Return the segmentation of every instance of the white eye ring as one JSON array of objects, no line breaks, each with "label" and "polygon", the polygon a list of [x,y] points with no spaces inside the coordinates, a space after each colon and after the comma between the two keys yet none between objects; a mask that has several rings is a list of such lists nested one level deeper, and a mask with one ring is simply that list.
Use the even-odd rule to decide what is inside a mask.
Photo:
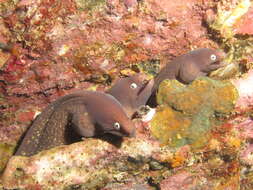
[{"label": "white eye ring", "polygon": [[121,126],[119,126],[121,125],[117,122],[114,123],[114,128],[117,130],[119,130]]},{"label": "white eye ring", "polygon": [[131,83],[130,88],[135,89],[137,88],[137,84],[135,83]]},{"label": "white eye ring", "polygon": [[216,56],[215,54],[212,54],[210,57],[211,60],[214,61],[215,61],[217,57]]}]

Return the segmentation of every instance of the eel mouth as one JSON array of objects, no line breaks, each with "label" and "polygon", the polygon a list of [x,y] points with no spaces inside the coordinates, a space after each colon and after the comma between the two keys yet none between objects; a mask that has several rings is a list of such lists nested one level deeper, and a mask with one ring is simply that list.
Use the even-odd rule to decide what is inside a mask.
[{"label": "eel mouth", "polygon": [[216,62],[211,63],[210,68],[212,71],[213,71],[220,68],[224,67],[228,65],[228,63],[224,61],[225,57],[226,57],[226,53],[225,53],[222,51],[217,51],[217,54],[219,58]]},{"label": "eel mouth", "polygon": [[229,63],[221,61],[219,61],[212,63],[210,66],[210,68],[212,71],[217,70],[217,69],[227,67],[225,66],[229,65]]},{"label": "eel mouth", "polygon": [[125,133],[122,133],[122,131],[118,131],[112,130],[105,132],[107,133],[111,133],[109,134],[115,135],[119,137],[125,137],[123,136],[128,137],[135,137],[136,135],[135,129],[132,130],[132,131],[128,133],[129,132]]}]

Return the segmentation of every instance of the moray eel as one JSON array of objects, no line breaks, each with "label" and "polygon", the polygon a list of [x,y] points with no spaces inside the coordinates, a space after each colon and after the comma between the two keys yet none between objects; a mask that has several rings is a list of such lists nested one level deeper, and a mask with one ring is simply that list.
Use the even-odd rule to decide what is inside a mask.
[{"label": "moray eel", "polygon": [[224,53],[217,50],[206,48],[201,48],[189,52],[178,57],[173,60],[162,69],[154,79],[154,85],[152,89],[151,97],[149,99],[147,104],[153,107],[157,104],[155,99],[157,91],[161,82],[166,79],[175,79],[185,84],[188,84],[194,80],[198,77],[203,76],[207,76],[210,72],[215,70],[226,65],[221,60],[225,57]]},{"label": "moray eel", "polygon": [[120,102],[128,116],[131,118],[138,109],[143,105],[145,105],[151,94],[154,82],[153,80],[146,80],[146,78],[145,74],[143,74],[139,73],[128,77],[122,78],[116,81],[115,84],[106,92],[113,96]]},{"label": "moray eel", "polygon": [[60,98],[50,104],[35,120],[26,133],[15,153],[15,155],[30,156],[35,154],[43,150],[52,148],[56,146],[68,144],[72,143],[73,138],[70,134],[76,133],[80,137],[91,137],[103,134],[108,133],[118,136],[135,136],[135,127],[131,120],[129,119],[120,103],[112,96],[101,92],[89,91],[83,91],[67,95]]},{"label": "moray eel", "polygon": [[189,53],[180,56],[175,58],[172,62],[166,65],[159,73],[155,78],[154,85],[152,92],[156,91],[158,89],[159,85],[163,80],[168,79],[176,79],[181,82],[185,84],[188,84],[200,76],[207,76],[210,72],[215,70],[225,65],[221,62],[224,57],[223,53],[219,51],[207,48],[201,48],[189,52]]}]

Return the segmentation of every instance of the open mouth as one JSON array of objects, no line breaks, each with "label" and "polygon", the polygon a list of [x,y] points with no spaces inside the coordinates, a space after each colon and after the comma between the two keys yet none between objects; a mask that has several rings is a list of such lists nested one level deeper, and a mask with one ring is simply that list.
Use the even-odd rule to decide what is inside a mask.
[{"label": "open mouth", "polygon": [[111,130],[106,132],[107,133],[108,133],[118,136],[122,137],[127,135],[124,135],[121,133],[117,131]]},{"label": "open mouth", "polygon": [[124,133],[124,134],[118,131],[110,130],[112,131],[108,131],[106,132],[117,136],[124,137],[122,136],[133,137],[135,136],[135,130],[130,133]]},{"label": "open mouth", "polygon": [[217,61],[218,62],[213,62],[210,66],[211,70],[215,70],[226,66],[229,65],[227,62],[223,62]]}]

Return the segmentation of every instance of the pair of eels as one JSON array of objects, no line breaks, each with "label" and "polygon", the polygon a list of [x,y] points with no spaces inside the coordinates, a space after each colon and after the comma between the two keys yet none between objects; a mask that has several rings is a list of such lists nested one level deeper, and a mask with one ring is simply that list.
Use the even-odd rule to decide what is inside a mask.
[{"label": "pair of eels", "polygon": [[46,149],[65,144],[70,144],[73,140],[71,134],[75,133],[83,137],[91,137],[106,133],[109,133],[118,136],[134,136],[135,132],[135,127],[131,119],[132,115],[136,112],[139,107],[146,104],[150,97],[154,97],[161,82],[166,79],[176,79],[184,83],[189,83],[199,76],[206,76],[212,71],[224,66],[221,62],[223,55],[218,51],[206,48],[201,48],[180,56],[176,58],[164,67],[156,77],[152,80],[146,82],[144,74],[138,74],[118,80],[106,93],[91,91],[86,91],[78,92],[64,96],[51,103],[35,120],[26,133],[14,155],[21,155],[30,156]]},{"label": "pair of eels", "polygon": [[131,119],[131,118],[134,113],[141,105],[145,105],[150,95],[153,84],[153,80],[149,81],[145,81],[145,75],[141,74],[137,74],[130,77],[123,78],[116,82],[114,86],[105,93],[94,91],[81,91],[64,96],[51,103],[35,120],[27,131],[18,148],[14,155],[31,156],[43,150],[52,148],[59,145],[70,144],[78,140],[77,136],[86,137],[91,137],[100,135],[105,133],[109,133],[118,136],[135,136],[135,127]]}]

